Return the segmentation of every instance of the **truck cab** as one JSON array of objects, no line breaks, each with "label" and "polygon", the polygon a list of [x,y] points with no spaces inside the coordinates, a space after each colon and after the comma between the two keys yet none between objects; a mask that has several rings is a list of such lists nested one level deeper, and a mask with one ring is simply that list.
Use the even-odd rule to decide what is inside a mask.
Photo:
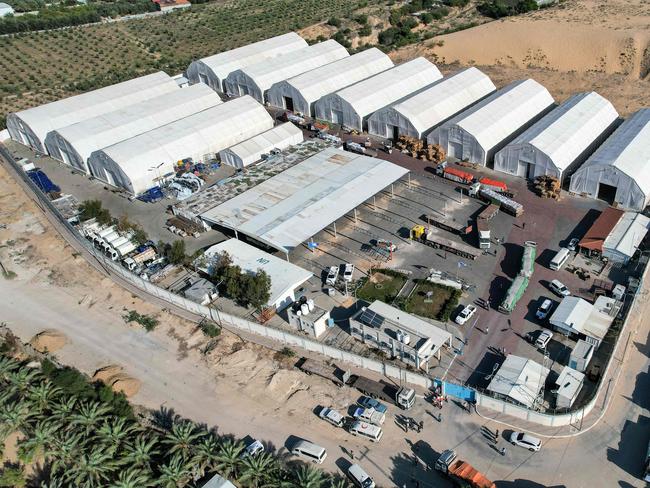
[{"label": "truck cab", "polygon": [[458,457],[455,451],[451,449],[446,449],[448,450],[443,451],[435,462],[433,468],[446,474],[451,463]]},{"label": "truck cab", "polygon": [[414,405],[416,396],[414,390],[410,388],[403,387],[398,390],[397,396],[395,400],[397,405],[401,408],[407,410],[411,408]]}]

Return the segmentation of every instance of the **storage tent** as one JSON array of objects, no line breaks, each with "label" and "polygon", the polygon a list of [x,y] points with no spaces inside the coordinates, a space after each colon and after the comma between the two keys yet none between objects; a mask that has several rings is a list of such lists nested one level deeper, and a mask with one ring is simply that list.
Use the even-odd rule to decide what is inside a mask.
[{"label": "storage tent", "polygon": [[624,264],[628,262],[635,254],[650,228],[650,219],[644,215],[634,212],[626,212],[618,222],[603,242],[602,249],[602,256],[613,262]]},{"label": "storage tent", "polygon": [[546,115],[496,154],[494,160],[494,169],[506,173],[531,179],[543,175],[555,176],[561,180],[563,176],[582,163],[599,144],[611,133],[618,118],[618,114],[610,102],[595,92],[575,94]]},{"label": "storage tent", "polygon": [[7,115],[7,126],[12,139],[43,153],[47,150],[44,145],[46,137],[49,132],[149,99],[177,90],[176,82],[164,72],[158,72],[153,74],[137,78],[57,101],[15,113]]},{"label": "storage tent", "polygon": [[269,246],[287,253],[406,174],[408,170],[386,161],[329,147],[229,200],[202,213],[200,217],[207,223],[229,228],[247,235]]},{"label": "storage tent", "polygon": [[322,97],[393,67],[393,63],[388,56],[376,48],[372,48],[339,60],[275,84],[269,89],[268,100],[271,105],[307,115],[314,116],[314,103]]},{"label": "storage tent", "polygon": [[91,153],[156,128],[222,103],[218,94],[207,85],[198,84],[187,88],[176,90],[142,102],[138,103],[50,132],[46,138],[45,144],[51,156],[88,173],[87,160]]},{"label": "storage tent", "polygon": [[424,58],[420,57],[392,68],[334,93],[322,97],[315,105],[315,117],[362,131],[367,121],[368,117],[378,110],[394,103],[432,84],[443,77],[436,66]]},{"label": "storage tent", "polygon": [[224,82],[225,91],[232,96],[251,95],[262,104],[267,100],[267,93],[273,84],[296,76],[349,56],[347,50],[337,42],[331,39],[320,43],[256,63],[234,71],[228,75]]},{"label": "storage tent", "polygon": [[646,108],[638,111],[624,122],[571,177],[570,192],[593,198],[603,199],[620,207],[640,211],[650,204],[650,109]]},{"label": "storage tent", "polygon": [[304,140],[303,132],[291,122],[287,122],[233,146],[220,152],[219,155],[222,162],[239,169],[243,168],[260,160],[263,154],[267,154],[273,149],[282,150],[293,145],[298,144]]},{"label": "storage tent", "polygon": [[220,92],[224,92],[223,82],[228,75],[234,71],[258,62],[307,47],[307,42],[294,32],[278,36],[217,54],[194,61],[187,68],[186,75],[192,84],[201,82]]},{"label": "storage tent", "polygon": [[493,155],[511,139],[524,130],[552,107],[554,102],[552,96],[542,85],[531,79],[514,82],[498,91],[436,128],[428,135],[427,140],[430,144],[440,144],[450,157],[485,165],[492,159]]},{"label": "storage tent", "polygon": [[135,194],[142,192],[153,186],[157,177],[173,171],[176,162],[186,158],[191,158],[197,162],[215,157],[218,152],[273,127],[273,120],[266,110],[251,97],[243,97],[208,109],[92,153],[89,159],[89,166],[92,174],[99,179],[111,185],[123,188],[129,192]]},{"label": "storage tent", "polygon": [[439,80],[428,88],[397,103],[379,110],[369,117],[368,124],[368,132],[381,137],[395,139],[403,135],[420,139],[427,136],[430,130],[496,90],[496,88],[489,77],[473,66],[448,77]]},{"label": "storage tent", "polygon": [[543,403],[543,398],[540,397],[540,393],[550,370],[536,362],[526,358],[509,354],[493,376],[487,388],[487,390],[501,397],[507,397],[517,403],[530,408],[534,408]]}]

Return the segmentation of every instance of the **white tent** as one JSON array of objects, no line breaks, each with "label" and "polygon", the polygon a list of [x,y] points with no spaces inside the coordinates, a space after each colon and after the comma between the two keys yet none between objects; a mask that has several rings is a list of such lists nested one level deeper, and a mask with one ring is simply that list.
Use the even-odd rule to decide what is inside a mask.
[{"label": "white tent", "polygon": [[509,354],[501,365],[497,372],[493,376],[486,390],[501,396],[507,397],[529,408],[533,408],[539,405],[543,402],[543,398],[540,398],[540,393],[550,372],[550,370],[536,362],[526,358]]},{"label": "white tent", "polygon": [[442,78],[442,75],[436,66],[424,58],[420,57],[378,74],[334,93],[322,97],[315,105],[315,117],[362,131],[370,115],[380,109],[396,102],[428,86]]},{"label": "white tent", "polygon": [[638,111],[624,122],[571,177],[570,188],[571,192],[592,198],[601,198],[615,203],[620,207],[640,211],[650,204],[650,109],[646,108]]},{"label": "white tent", "polygon": [[171,123],[92,153],[89,159],[89,166],[92,174],[99,179],[113,186],[121,187],[135,195],[153,186],[159,177],[173,171],[175,162],[189,157],[198,162],[215,157],[218,152],[273,127],[273,119],[263,107],[250,97],[241,97]]},{"label": "white tent", "polygon": [[267,98],[267,92],[274,84],[349,56],[347,50],[337,42],[331,39],[308,47],[259,62],[234,71],[228,75],[224,82],[225,91],[231,96],[250,95],[263,104]]},{"label": "white tent", "polygon": [[263,154],[267,154],[274,149],[282,150],[294,145],[298,144],[304,140],[304,135],[300,129],[290,122],[286,122],[271,129],[233,146],[220,152],[219,156],[222,162],[239,169],[243,168],[260,160]]},{"label": "white tent", "polygon": [[44,143],[46,136],[51,131],[119,109],[178,89],[176,83],[170,76],[163,72],[158,72],[150,75],[144,76],[36,107],[7,115],[7,126],[12,139],[22,144],[29,146],[38,151],[44,153],[46,149]]},{"label": "white tent", "polygon": [[619,115],[610,102],[595,92],[575,94],[546,115],[496,154],[494,160],[494,169],[500,171],[521,177],[532,178],[542,175],[554,176],[560,179],[578,165],[582,163],[595,147],[609,135]]},{"label": "white tent", "polygon": [[490,78],[476,68],[470,67],[448,77],[441,79],[426,89],[395,104],[376,111],[368,120],[368,132],[381,137],[395,139],[402,135],[418,138],[426,137],[430,130],[496,90]]},{"label": "white tent", "polygon": [[376,48],[372,48],[339,60],[275,84],[269,89],[268,100],[271,105],[307,115],[314,116],[314,103],[322,97],[393,67],[393,63],[388,56]]},{"label": "white tent", "polygon": [[554,101],[551,95],[542,85],[531,79],[511,83],[433,130],[427,137],[428,143],[442,145],[448,156],[480,164],[485,166],[494,154],[512,137],[536,120],[552,107]]},{"label": "white tent", "polygon": [[138,103],[50,132],[46,138],[45,144],[51,156],[88,173],[87,160],[91,153],[156,128],[222,103],[218,93],[202,83],[186,88],[176,90],[142,102]]},{"label": "white tent", "polygon": [[634,255],[650,228],[650,219],[642,214],[634,212],[626,212],[603,242],[603,250],[602,255],[613,262],[626,264]]},{"label": "white tent", "polygon": [[201,82],[220,92],[224,91],[223,82],[228,75],[236,70],[264,60],[301,49],[308,46],[307,42],[295,33],[291,32],[286,34],[267,39],[194,61],[187,68],[186,75],[192,84]]}]

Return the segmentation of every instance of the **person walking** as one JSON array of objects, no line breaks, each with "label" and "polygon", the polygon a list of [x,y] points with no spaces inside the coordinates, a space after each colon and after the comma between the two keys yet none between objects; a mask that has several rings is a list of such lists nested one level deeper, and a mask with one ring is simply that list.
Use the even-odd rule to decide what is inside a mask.
[{"label": "person walking", "polygon": [[495,436],[495,441],[498,441],[499,437],[499,429],[496,429]]},{"label": "person walking", "polygon": [[351,460],[354,460],[354,451],[352,450],[350,450],[350,454]]}]

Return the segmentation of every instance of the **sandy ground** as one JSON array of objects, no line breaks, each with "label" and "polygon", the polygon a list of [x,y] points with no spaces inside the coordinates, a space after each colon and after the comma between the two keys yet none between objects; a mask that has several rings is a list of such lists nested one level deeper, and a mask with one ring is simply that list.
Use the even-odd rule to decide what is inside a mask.
[{"label": "sandy ground", "polygon": [[650,103],[650,3],[644,0],[568,0],[554,7],[525,15],[492,22],[470,29],[434,38],[422,44],[407,47],[390,54],[398,62],[422,54],[440,65],[447,72],[473,65],[485,71],[499,87],[518,79],[532,77],[547,87],[558,102],[573,94],[582,91],[595,90],[610,100],[621,114],[626,115]]}]

